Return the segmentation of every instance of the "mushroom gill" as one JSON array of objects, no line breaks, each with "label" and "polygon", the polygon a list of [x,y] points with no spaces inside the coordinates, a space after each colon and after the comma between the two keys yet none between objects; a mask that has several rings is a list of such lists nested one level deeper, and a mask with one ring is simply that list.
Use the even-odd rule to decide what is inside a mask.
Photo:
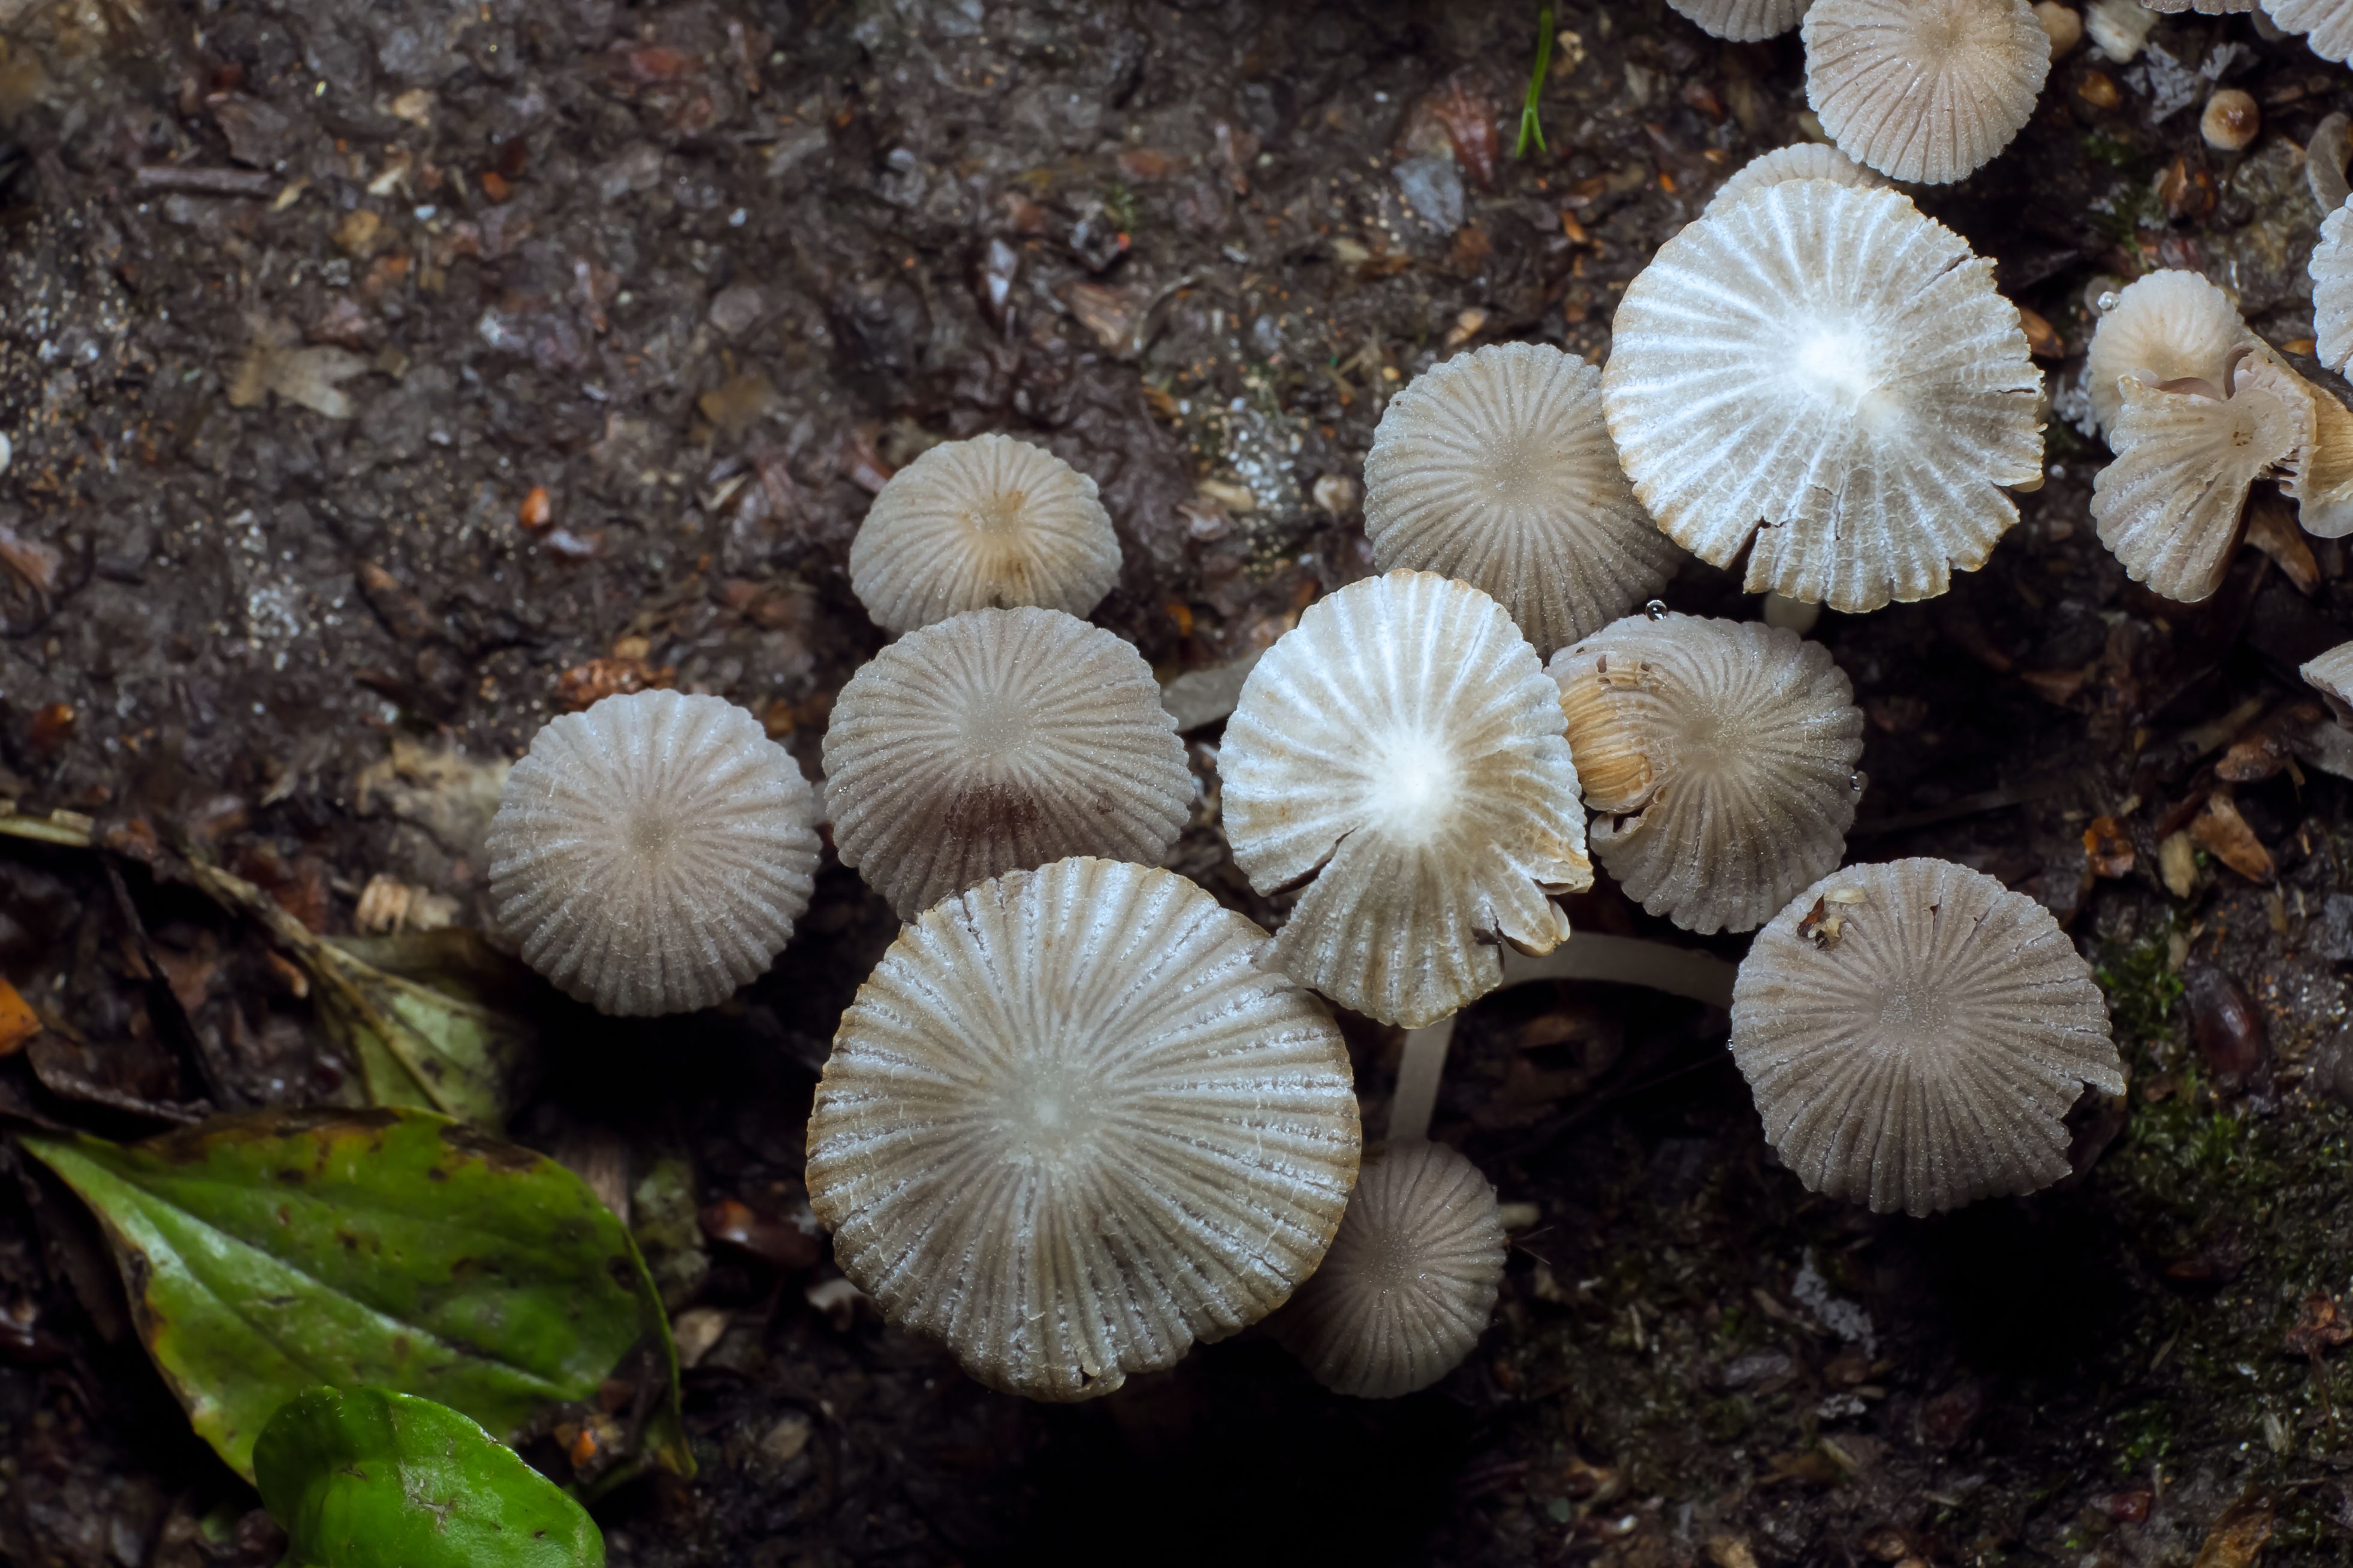
[{"label": "mushroom gill", "polygon": [[1857,161],[1897,180],[1940,184],[1961,179],[2000,153],[2029,120],[2051,67],[2051,37],[2025,0],[1819,0],[1803,21],[1808,100],[1831,140]]},{"label": "mushroom gill", "polygon": [[2112,432],[2123,405],[2117,381],[2129,374],[2150,384],[2191,378],[2222,388],[2239,354],[2257,342],[2228,296],[2200,275],[2187,270],[2168,269],[2150,273],[2100,300],[2101,311],[2086,357],[2084,384],[2102,431]]},{"label": "mushroom gill", "polygon": [[2131,576],[2164,596],[2189,604],[2209,597],[2220,586],[2236,543],[2247,495],[2253,481],[2277,471],[2298,449],[2310,417],[2290,396],[2261,384],[2243,384],[2227,399],[2202,382],[2153,384],[2128,374],[2120,381],[2124,406],[2109,438],[2117,457],[2096,475],[2091,509],[2100,538]]}]

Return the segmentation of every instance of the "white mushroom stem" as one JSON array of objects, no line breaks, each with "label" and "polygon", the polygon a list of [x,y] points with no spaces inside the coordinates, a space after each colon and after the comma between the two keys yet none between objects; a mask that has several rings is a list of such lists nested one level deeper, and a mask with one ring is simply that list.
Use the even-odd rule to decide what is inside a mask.
[{"label": "white mushroom stem", "polygon": [[[1587,980],[1634,984],[1694,1000],[1729,1012],[1736,966],[1706,952],[1648,940],[1580,931],[1545,955],[1528,956],[1508,949],[1504,956],[1502,987],[1542,980]],[[1426,1141],[1456,1019],[1452,1017],[1407,1033],[1388,1123],[1388,1137],[1391,1142]]]}]

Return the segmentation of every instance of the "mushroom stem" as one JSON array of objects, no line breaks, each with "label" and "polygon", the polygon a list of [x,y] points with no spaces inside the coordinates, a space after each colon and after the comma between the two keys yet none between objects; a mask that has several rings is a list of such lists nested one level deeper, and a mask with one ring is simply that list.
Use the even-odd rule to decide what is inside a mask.
[{"label": "mushroom stem", "polygon": [[[1711,954],[1655,941],[1579,931],[1545,955],[1532,957],[1506,950],[1501,987],[1539,980],[1595,980],[1640,985],[1730,1011],[1736,966]],[[1452,1017],[1407,1033],[1388,1125],[1389,1142],[1425,1142],[1456,1020]]]}]

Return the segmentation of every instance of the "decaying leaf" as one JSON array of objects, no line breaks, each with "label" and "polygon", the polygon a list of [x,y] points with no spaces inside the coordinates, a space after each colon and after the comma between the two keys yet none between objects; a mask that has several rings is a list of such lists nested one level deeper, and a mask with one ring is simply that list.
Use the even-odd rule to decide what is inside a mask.
[{"label": "decaying leaf", "polygon": [[2275,1503],[2269,1496],[2251,1489],[2220,1515],[2195,1559],[2194,1568],[2252,1568],[2274,1531]]},{"label": "decaying leaf", "polygon": [[2269,851],[2255,836],[2228,795],[2217,791],[2210,796],[2203,811],[2190,823],[2188,831],[2191,839],[2242,876],[2255,881],[2269,881],[2274,874],[2274,863]]},{"label": "decaying leaf", "polygon": [[30,1006],[12,984],[0,977],[0,1058],[13,1055],[40,1031],[43,1026]]},{"label": "decaying leaf", "polygon": [[2129,874],[2136,864],[2136,852],[2131,841],[2113,817],[2100,816],[2094,819],[2084,832],[2083,840],[2089,866],[2095,876],[2109,879],[2120,878]]},{"label": "decaying leaf", "polygon": [[340,384],[371,368],[369,360],[346,349],[331,346],[301,347],[291,327],[268,319],[256,319],[251,344],[228,378],[225,393],[232,408],[258,407],[270,393],[332,419],[351,419],[357,408]]}]

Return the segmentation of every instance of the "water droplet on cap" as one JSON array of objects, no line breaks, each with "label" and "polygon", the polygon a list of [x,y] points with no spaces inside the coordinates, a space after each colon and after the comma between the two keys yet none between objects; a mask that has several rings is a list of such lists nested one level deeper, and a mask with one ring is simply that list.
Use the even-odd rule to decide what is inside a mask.
[{"label": "water droplet on cap", "polygon": [[1662,620],[1668,613],[1668,607],[1662,600],[1653,599],[1645,604],[1644,612],[1648,618],[1654,622]]},{"label": "water droplet on cap", "polygon": [[2119,302],[2119,294],[2114,291],[2105,291],[2096,299],[2095,307],[2098,311],[2104,314],[2114,310]]}]

